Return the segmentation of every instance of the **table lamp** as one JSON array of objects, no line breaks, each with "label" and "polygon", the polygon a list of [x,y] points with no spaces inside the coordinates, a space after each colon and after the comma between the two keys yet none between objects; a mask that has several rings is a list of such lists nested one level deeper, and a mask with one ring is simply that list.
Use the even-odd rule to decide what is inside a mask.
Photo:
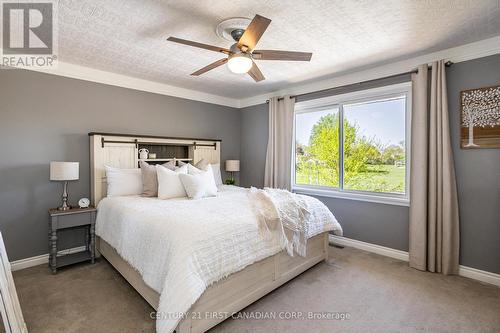
[{"label": "table lamp", "polygon": [[67,190],[68,181],[77,180],[79,179],[79,162],[50,162],[50,181],[63,181],[64,183],[62,198],[62,205],[57,209],[63,211],[71,209],[67,202],[68,195]]},{"label": "table lamp", "polygon": [[231,185],[235,185],[234,172],[239,172],[240,170],[240,161],[238,160],[226,160],[225,163],[225,170],[229,172],[230,172],[230,177],[227,181],[226,179],[226,184]]}]

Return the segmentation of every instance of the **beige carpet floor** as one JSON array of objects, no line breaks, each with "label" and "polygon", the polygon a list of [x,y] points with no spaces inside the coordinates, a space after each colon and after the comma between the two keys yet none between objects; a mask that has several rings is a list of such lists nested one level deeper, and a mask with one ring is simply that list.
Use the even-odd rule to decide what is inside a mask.
[{"label": "beige carpet floor", "polygon": [[[305,317],[312,311],[315,315],[341,313],[347,313],[349,318],[345,320],[329,319],[268,320],[246,319],[229,319],[214,328],[209,332],[500,332],[500,288],[457,276],[447,277],[436,274],[421,272],[408,268],[406,263],[351,248],[341,249],[330,247],[331,260],[317,265],[270,294],[246,308],[241,315],[256,316],[263,315],[290,316],[294,314]],[[15,272],[14,277],[23,311],[30,333],[47,332],[135,332],[154,332],[155,323],[150,317],[152,309],[105,260],[99,260],[95,265],[81,264],[63,269],[56,275],[51,275],[47,266],[39,266]]]}]

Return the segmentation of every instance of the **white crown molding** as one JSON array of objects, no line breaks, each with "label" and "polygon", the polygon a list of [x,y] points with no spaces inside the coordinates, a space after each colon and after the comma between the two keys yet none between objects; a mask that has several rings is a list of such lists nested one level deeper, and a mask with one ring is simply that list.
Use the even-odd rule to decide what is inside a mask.
[{"label": "white crown molding", "polygon": [[[344,237],[332,235],[329,235],[329,239],[331,244],[355,248],[392,258],[407,262],[409,261],[409,256],[408,252],[398,250],[374,244],[364,242]],[[500,286],[500,274],[498,274],[469,267],[460,265],[458,275],[494,285]]]},{"label": "white crown molding", "polygon": [[499,36],[417,57],[393,63],[343,75],[324,80],[307,83],[247,98],[241,99],[231,98],[151,81],[63,62],[59,61],[57,69],[48,69],[26,68],[26,69],[60,76],[78,79],[164,95],[238,108],[242,108],[254,105],[262,104],[271,97],[289,94],[293,95],[311,92],[383,77],[409,71],[424,63],[429,63],[442,59],[450,60],[456,63],[500,53],[500,36]]},{"label": "white crown molding", "polygon": [[263,104],[268,99],[273,96],[294,95],[312,92],[360,82],[397,74],[413,70],[419,65],[432,62],[443,59],[456,63],[484,57],[500,53],[500,36],[495,37],[464,45],[439,51],[405,60],[343,75],[323,80],[295,86],[248,98],[239,100],[239,107],[242,108],[254,105]]},{"label": "white crown molding", "polygon": [[[31,267],[48,263],[49,259],[49,254],[44,254],[42,255],[36,256],[28,258],[17,260],[10,263],[12,271],[15,271]],[[72,254],[73,253],[84,251],[86,248],[85,246],[76,247],[64,250],[58,251],[58,255]]]},{"label": "white crown molding", "polygon": [[71,78],[94,82],[148,92],[164,95],[187,99],[237,108],[239,107],[239,100],[189,89],[182,88],[157,82],[136,78],[128,76],[63,62],[59,61],[57,69],[24,68],[24,69]]}]

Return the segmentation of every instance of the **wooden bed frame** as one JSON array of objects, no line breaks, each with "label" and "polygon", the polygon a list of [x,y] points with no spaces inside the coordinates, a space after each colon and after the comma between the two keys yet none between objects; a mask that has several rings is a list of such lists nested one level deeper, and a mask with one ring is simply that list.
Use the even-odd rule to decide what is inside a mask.
[{"label": "wooden bed frame", "polygon": [[[306,257],[290,257],[285,251],[250,265],[242,270],[231,275],[227,278],[217,282],[208,288],[190,309],[185,319],[180,322],[176,329],[176,333],[193,333],[204,332],[226,319],[221,317],[207,314],[229,314],[236,313],[316,264],[328,258],[328,233],[324,232],[308,240]],[[96,248],[106,259],[154,309],[158,309],[160,295],[154,290],[146,285],[139,273],[122,258],[110,245],[96,236]]]},{"label": "wooden bed frame", "polygon": [[[253,264],[210,286],[189,310],[187,316],[181,320],[176,329],[176,333],[193,333],[204,332],[226,319],[218,314],[231,314],[239,311],[321,261],[328,259],[328,231],[312,237],[308,240],[306,257],[291,257],[284,251]],[[106,183],[105,178],[104,165],[124,168],[137,167],[138,157],[138,142],[155,142],[169,144],[189,144],[191,148],[193,141],[189,139],[174,139],[153,137],[118,135],[91,133],[90,138],[91,168],[91,201],[95,206],[105,195]],[[101,238],[96,237],[96,249],[135,289],[154,309],[158,309],[160,295],[154,290],[146,285],[140,274],[119,255],[114,248]],[[203,158],[208,159],[210,163],[220,163],[220,142],[212,140],[196,140],[202,149],[190,149],[190,159],[195,163]],[[211,147],[212,151],[202,150],[206,147]],[[107,147],[106,142],[111,143]]]}]

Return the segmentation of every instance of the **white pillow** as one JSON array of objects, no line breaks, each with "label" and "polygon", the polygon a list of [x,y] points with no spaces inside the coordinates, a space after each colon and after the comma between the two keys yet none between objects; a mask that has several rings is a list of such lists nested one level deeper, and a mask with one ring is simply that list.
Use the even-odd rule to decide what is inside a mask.
[{"label": "white pillow", "polygon": [[[204,170],[205,170],[208,165],[208,163],[205,159],[201,159],[195,164],[194,165],[197,169]],[[184,162],[179,160],[178,163],[179,166],[184,166],[182,165],[188,164]]]},{"label": "white pillow", "polygon": [[215,182],[217,186],[219,186],[223,184],[221,174],[220,167],[220,163],[216,163],[218,164],[209,164],[209,166],[211,166],[213,173]]},{"label": "white pillow", "polygon": [[207,168],[206,168],[203,170],[196,167],[191,164],[187,164],[188,172],[188,174],[193,175],[195,175],[203,172],[207,170]]},{"label": "white pillow", "polygon": [[213,196],[217,196],[217,187],[214,180],[213,173],[209,165],[207,170],[201,172],[197,174],[180,174],[179,177],[189,198],[196,199]]},{"label": "white pillow", "polygon": [[220,168],[220,164],[218,163],[216,164],[207,164],[205,168],[199,168],[194,166],[190,164],[186,164],[188,165],[188,174],[194,175],[210,169],[212,170],[214,178],[214,180],[217,186],[222,185],[222,181]]},{"label": "white pillow", "polygon": [[141,170],[139,168],[135,169],[123,169],[105,166],[106,173],[107,189],[107,196],[110,197],[117,196],[136,195],[140,195],[142,192],[142,187],[143,187]]},{"label": "white pillow", "polygon": [[158,199],[168,199],[182,197],[186,197],[186,192],[182,183],[179,177],[180,174],[187,174],[188,167],[185,165],[176,169],[175,172],[160,165],[156,165],[157,174],[158,182]]}]

